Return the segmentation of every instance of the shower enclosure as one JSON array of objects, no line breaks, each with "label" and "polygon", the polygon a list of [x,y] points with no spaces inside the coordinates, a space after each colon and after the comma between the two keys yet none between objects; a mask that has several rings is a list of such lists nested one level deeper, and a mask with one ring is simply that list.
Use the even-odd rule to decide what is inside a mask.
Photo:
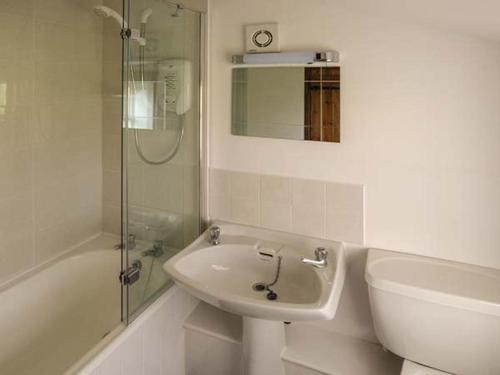
[{"label": "shower enclosure", "polygon": [[50,375],[76,372],[172,283],[160,266],[199,235],[202,223],[201,180],[202,171],[201,133],[202,54],[203,14],[164,0],[74,0],[40,1],[19,0],[0,2],[0,97],[0,295],[0,366],[2,375]]}]

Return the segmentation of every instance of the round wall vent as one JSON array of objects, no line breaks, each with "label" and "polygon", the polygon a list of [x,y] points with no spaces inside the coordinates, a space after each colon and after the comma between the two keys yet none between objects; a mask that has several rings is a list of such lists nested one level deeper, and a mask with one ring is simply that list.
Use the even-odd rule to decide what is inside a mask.
[{"label": "round wall vent", "polygon": [[253,35],[252,40],[255,46],[262,48],[265,47],[269,46],[272,42],[273,40],[273,36],[271,32],[267,30],[257,30]]},{"label": "round wall vent", "polygon": [[267,52],[279,52],[278,24],[261,24],[257,25],[246,25],[246,49],[248,53]]}]

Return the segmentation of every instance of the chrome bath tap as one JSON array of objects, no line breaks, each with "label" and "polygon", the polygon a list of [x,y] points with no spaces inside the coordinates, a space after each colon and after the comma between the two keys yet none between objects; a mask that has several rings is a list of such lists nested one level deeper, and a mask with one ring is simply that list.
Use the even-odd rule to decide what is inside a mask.
[{"label": "chrome bath tap", "polygon": [[325,248],[319,247],[315,249],[315,259],[302,258],[301,261],[305,264],[311,265],[317,268],[325,268],[327,265],[327,258],[328,252]]},{"label": "chrome bath tap", "polygon": [[216,226],[211,228],[210,228],[208,233],[209,235],[209,237],[208,242],[211,243],[209,244],[214,246],[220,244],[220,236],[221,232],[220,227]]},{"label": "chrome bath tap", "polygon": [[[136,246],[136,236],[133,234],[129,234],[127,244],[128,242],[128,250],[133,250]],[[116,250],[119,250],[124,249],[123,243],[120,243],[115,245],[112,247]]]}]

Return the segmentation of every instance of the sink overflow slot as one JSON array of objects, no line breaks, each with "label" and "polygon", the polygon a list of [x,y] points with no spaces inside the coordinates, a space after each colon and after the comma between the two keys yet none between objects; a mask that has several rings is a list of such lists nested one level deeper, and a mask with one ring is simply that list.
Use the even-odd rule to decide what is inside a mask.
[{"label": "sink overflow slot", "polygon": [[264,251],[259,251],[259,255],[266,258],[272,259],[275,256],[271,253],[263,252]]}]

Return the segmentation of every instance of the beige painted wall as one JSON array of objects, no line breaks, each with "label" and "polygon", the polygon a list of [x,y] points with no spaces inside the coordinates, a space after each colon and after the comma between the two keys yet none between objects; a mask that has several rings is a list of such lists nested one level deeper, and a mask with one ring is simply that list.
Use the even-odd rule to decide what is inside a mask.
[{"label": "beige painted wall", "polygon": [[[314,0],[247,1],[241,0],[227,1],[213,0],[211,4],[210,99],[211,167],[221,169],[365,185],[365,245],[427,255],[500,268],[500,195],[497,190],[500,180],[500,46],[494,43],[413,24],[407,24],[345,9],[336,1]],[[231,69],[230,56],[244,50],[243,25],[262,22],[279,21],[281,30],[280,39],[282,50],[338,49],[342,56],[342,140],[340,144],[304,142],[231,136]]]},{"label": "beige painted wall", "polygon": [[0,94],[0,237],[0,282],[53,257],[101,230],[102,173],[101,168],[101,88],[102,20],[96,17],[92,11],[95,0],[74,1],[36,0],[2,2],[0,9],[0,22],[2,29],[0,37],[0,93],[4,88],[4,95]]}]

